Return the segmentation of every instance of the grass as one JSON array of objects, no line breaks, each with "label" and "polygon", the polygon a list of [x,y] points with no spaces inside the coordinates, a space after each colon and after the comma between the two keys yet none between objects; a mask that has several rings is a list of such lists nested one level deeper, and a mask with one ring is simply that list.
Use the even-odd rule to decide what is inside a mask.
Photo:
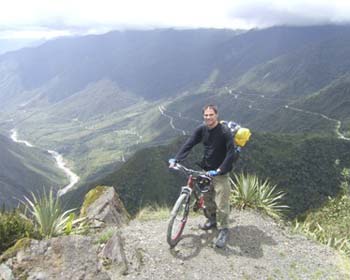
[{"label": "grass", "polygon": [[333,198],[329,198],[328,202],[321,208],[312,211],[294,220],[293,223],[295,232],[300,232],[313,239],[328,246],[332,247],[342,252],[347,256],[350,257],[350,197],[349,188],[350,174],[349,169],[343,169],[342,174],[343,179],[341,183],[341,193],[337,196]]},{"label": "grass", "polygon": [[153,205],[155,206],[147,206],[139,210],[135,217],[136,219],[140,221],[159,220],[164,220],[169,218],[171,210],[169,207],[165,206]]},{"label": "grass", "polygon": [[108,229],[104,232],[102,232],[98,239],[98,244],[103,244],[107,243],[107,241],[111,238],[115,231],[115,229],[111,228]]}]

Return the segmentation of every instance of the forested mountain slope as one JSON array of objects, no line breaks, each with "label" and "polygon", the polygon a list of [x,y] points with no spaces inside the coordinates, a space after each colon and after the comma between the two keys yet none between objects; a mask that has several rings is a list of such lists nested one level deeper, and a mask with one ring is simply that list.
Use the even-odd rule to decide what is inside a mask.
[{"label": "forested mountain slope", "polygon": [[209,102],[219,105],[221,118],[235,120],[257,131],[284,133],[307,133],[336,138],[349,135],[349,113],[347,103],[349,95],[347,88],[350,65],[350,26],[323,26],[293,27],[278,27],[242,32],[212,29],[182,30],[165,29],[142,31],[116,31],[101,35],[57,39],[35,47],[0,55],[0,131],[6,133],[15,127],[25,139],[44,149],[54,149],[63,154],[81,179],[78,188],[87,186],[122,167],[137,150],[169,143],[178,136],[190,133],[201,121],[201,107]]},{"label": "forested mountain slope", "polygon": [[18,204],[20,200],[24,199],[23,195],[30,196],[30,192],[41,193],[44,189],[47,190],[51,188],[54,190],[64,186],[67,182],[63,172],[61,173],[55,166],[55,162],[50,154],[33,147],[27,147],[22,144],[15,143],[7,137],[0,134],[0,205],[4,205],[7,207],[12,207]]},{"label": "forested mountain slope", "polygon": [[[232,174],[241,172],[257,174],[261,179],[268,178],[282,190],[286,192],[285,203],[290,206],[289,217],[291,218],[310,209],[320,207],[331,196],[335,196],[340,190],[341,173],[344,167],[348,167],[350,160],[350,141],[328,137],[310,136],[303,134],[281,134],[259,133],[253,131],[252,139],[242,152],[241,157],[236,164]],[[168,159],[174,155],[185,138],[181,138],[170,145],[145,149],[138,152],[132,157],[119,169],[102,179],[78,190],[67,196],[73,206],[80,203],[85,192],[96,185],[113,185],[120,195],[128,210],[132,213],[149,204],[171,204],[175,201],[181,186],[185,184],[185,177],[177,172],[168,169]],[[200,144],[189,157],[185,164],[193,168],[198,168],[196,164],[201,158],[201,149]]]}]

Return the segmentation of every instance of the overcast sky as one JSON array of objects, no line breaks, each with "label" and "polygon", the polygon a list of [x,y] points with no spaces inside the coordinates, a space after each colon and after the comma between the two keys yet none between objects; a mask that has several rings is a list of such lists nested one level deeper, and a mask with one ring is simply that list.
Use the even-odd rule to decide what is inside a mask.
[{"label": "overcast sky", "polygon": [[81,34],[102,33],[117,29],[138,29],[162,27],[193,28],[203,27],[243,29],[256,27],[260,28],[275,25],[308,25],[334,23],[350,23],[350,0],[233,0],[0,0],[0,38],[21,38],[25,37],[46,38],[58,36]]}]

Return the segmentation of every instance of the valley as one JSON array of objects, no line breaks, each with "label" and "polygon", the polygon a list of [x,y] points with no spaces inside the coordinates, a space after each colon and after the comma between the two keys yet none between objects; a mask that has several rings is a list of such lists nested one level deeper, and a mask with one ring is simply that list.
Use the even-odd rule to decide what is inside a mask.
[{"label": "valley", "polygon": [[[53,150],[48,150],[47,152],[52,155],[52,156],[55,160],[58,168],[62,170],[66,175],[69,181],[69,184],[58,190],[58,194],[59,196],[63,195],[68,191],[72,189],[74,185],[78,183],[79,179],[79,176],[78,176],[74,173],[67,167],[62,155]],[[31,148],[36,147],[30,143],[26,140],[18,139],[18,133],[16,129],[12,129],[10,137],[14,142],[26,145],[26,146]]]},{"label": "valley", "polygon": [[[237,33],[233,31],[204,29],[194,30],[173,30],[169,29],[148,31],[113,32],[99,36],[80,37],[73,40],[63,38],[47,42],[40,46],[0,56],[0,101],[3,106],[0,111],[0,132],[5,134],[15,126],[20,132],[21,138],[43,150],[56,150],[55,157],[63,156],[68,167],[77,177],[70,174],[73,185],[64,190],[72,189],[80,194],[94,184],[125,170],[126,166],[133,161],[138,152],[169,144],[188,135],[202,122],[201,109],[204,104],[217,104],[220,110],[220,119],[233,120],[251,129],[253,134],[272,133],[281,138],[286,134],[306,140],[315,137],[326,137],[327,141],[350,140],[349,74],[350,64],[349,41],[344,39],[350,34],[350,28],[342,26],[317,26],[311,27],[276,27]],[[74,194],[64,191],[65,196]],[[273,176],[273,173],[259,171]],[[280,154],[277,146],[275,153]]]}]

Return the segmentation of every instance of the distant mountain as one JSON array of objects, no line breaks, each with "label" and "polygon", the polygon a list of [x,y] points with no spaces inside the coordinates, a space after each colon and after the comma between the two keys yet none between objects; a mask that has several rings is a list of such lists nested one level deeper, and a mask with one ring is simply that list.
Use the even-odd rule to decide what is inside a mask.
[{"label": "distant mountain", "polygon": [[269,96],[293,99],[304,96],[321,89],[348,72],[350,68],[350,47],[349,32],[339,34],[335,34],[329,38],[325,38],[321,41],[316,43],[311,42],[306,46],[300,47],[288,53],[281,56],[277,56],[272,60],[267,63],[259,65],[244,74],[237,86],[244,88],[245,90],[257,92],[265,94]]},{"label": "distant mountain", "polygon": [[[213,67],[212,53],[215,53],[215,46],[235,36],[236,32],[225,30],[188,30],[180,31],[165,29],[166,30],[111,32],[104,35],[88,36],[77,38],[59,39],[48,42],[34,49],[26,49],[0,57],[0,64],[4,73],[14,72],[19,81],[15,85],[22,91],[30,92],[34,90],[41,90],[40,98],[46,98],[51,104],[82,90],[89,84],[106,78],[114,81],[121,89],[131,91],[145,98],[152,99],[173,95],[192,86],[196,86],[206,79]],[[3,102],[10,102],[14,95],[5,97],[3,92],[0,96]],[[24,96],[22,101],[27,101],[28,97]],[[8,79],[0,84],[5,84]]]},{"label": "distant mountain", "polygon": [[278,27],[244,32],[210,29],[186,30],[163,29],[157,30],[112,32],[102,35],[58,39],[50,41],[38,47],[25,49],[0,55],[0,130],[5,131],[11,129],[6,121],[10,118],[25,138],[39,147],[55,149],[64,155],[80,178],[82,186],[100,179],[117,167],[122,168],[126,160],[138,150],[171,142],[174,138],[188,133],[201,122],[201,109],[204,104],[213,103],[219,105],[221,118],[235,120],[255,130],[285,133],[301,133],[337,137],[339,131],[348,136],[350,129],[349,121],[347,79],[350,68],[350,26],[311,26],[307,27]]},{"label": "distant mountain", "polygon": [[340,129],[344,132],[350,137],[350,74],[348,73],[334,81],[321,90],[303,100],[295,105],[303,109],[324,114],[332,118],[342,121],[342,126]]},{"label": "distant mountain", "polygon": [[27,47],[32,47],[37,46],[45,42],[45,40],[31,39],[18,39],[10,38],[8,39],[0,39],[0,55],[5,53],[7,52],[14,51]]},{"label": "distant mountain", "polygon": [[0,205],[4,205],[6,207],[13,207],[17,205],[19,201],[24,199],[24,195],[30,196],[30,192],[41,193],[44,189],[47,190],[51,188],[54,190],[64,186],[67,181],[64,174],[59,171],[55,166],[55,162],[50,154],[36,148],[28,147],[22,144],[15,143],[7,137],[0,134]]},{"label": "distant mountain", "polygon": [[[275,78],[272,72],[268,80],[281,78],[293,81],[299,77],[289,76],[294,72],[304,78],[304,71],[309,71],[307,77],[314,74],[311,83],[316,84],[320,81],[324,84],[338,73],[330,70],[334,67],[341,69],[347,67],[346,60],[341,60],[347,53],[349,27],[335,26],[323,26],[319,27],[277,27],[240,33],[228,30],[201,29],[197,30],[179,30],[165,29],[161,30],[112,32],[102,35],[58,39],[50,41],[36,48],[25,49],[0,56],[1,74],[6,76],[0,82],[0,89],[11,86],[13,93],[0,91],[0,100],[6,104],[18,105],[27,102],[32,97],[54,103],[84,89],[90,84],[105,79],[113,81],[119,88],[150,100],[173,96],[188,90],[197,88],[212,76],[216,89],[238,80],[242,75],[255,67],[259,67],[250,74],[245,75],[238,85],[251,82],[256,77],[262,79],[271,69],[281,74]],[[312,66],[319,71],[328,71],[327,80],[313,71]],[[272,69],[266,68],[265,63]],[[294,94],[301,95],[300,91]],[[297,64],[303,61],[303,65]]]}]

